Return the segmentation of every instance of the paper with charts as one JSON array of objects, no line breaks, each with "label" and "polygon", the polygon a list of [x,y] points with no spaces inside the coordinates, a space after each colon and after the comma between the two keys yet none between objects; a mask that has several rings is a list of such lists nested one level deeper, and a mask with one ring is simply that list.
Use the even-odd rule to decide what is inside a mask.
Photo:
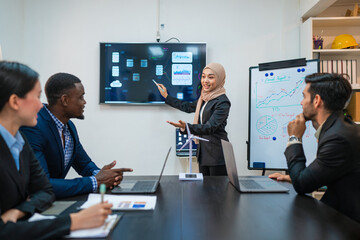
[{"label": "paper with charts", "polygon": [[[156,201],[156,196],[133,195],[115,195],[105,194],[104,197],[104,201],[108,201],[108,202],[113,204],[112,210],[153,210],[155,209]],[[79,208],[83,209],[87,208],[93,205],[100,203],[101,199],[101,194],[95,194],[91,193],[90,195],[89,193],[88,200]]]}]

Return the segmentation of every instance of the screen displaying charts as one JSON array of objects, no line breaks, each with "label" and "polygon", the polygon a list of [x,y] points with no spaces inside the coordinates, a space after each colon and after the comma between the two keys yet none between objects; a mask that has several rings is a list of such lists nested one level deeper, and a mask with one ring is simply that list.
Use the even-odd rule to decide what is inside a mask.
[{"label": "screen displaying charts", "polygon": [[200,95],[201,87],[200,83],[201,73],[206,63],[206,43],[100,43],[100,103],[131,104],[155,104],[164,103],[164,99],[159,92],[155,82],[163,84],[170,95],[179,99],[191,102],[197,100]]},{"label": "screen displaying charts", "polygon": [[[303,97],[302,92],[305,87],[305,76],[314,73],[318,72],[318,61],[306,61],[306,66],[294,67],[270,70],[259,71],[259,67],[250,67],[250,109],[249,144],[249,152],[248,167],[251,169],[287,169],[287,165],[284,153],[288,139],[287,126],[289,122],[295,119],[296,115],[302,113],[302,107],[300,103]],[[303,139],[303,144],[308,164],[315,159],[317,144],[314,136],[315,130],[309,121],[305,123],[307,127]]]}]

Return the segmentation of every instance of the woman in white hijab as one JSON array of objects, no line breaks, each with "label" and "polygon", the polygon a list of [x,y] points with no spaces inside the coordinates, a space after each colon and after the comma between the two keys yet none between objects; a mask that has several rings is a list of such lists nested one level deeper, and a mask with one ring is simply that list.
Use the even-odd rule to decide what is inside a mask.
[{"label": "woman in white hijab", "polygon": [[[222,65],[218,63],[209,63],[203,70],[201,78],[201,85],[202,87],[201,94],[198,100],[192,103],[179,100],[169,95],[164,85],[159,84],[159,92],[165,99],[165,103],[184,112],[190,113],[195,112],[195,115],[193,124],[188,123],[189,129],[192,134],[208,139],[210,142],[200,141],[198,144],[197,157],[198,159],[200,172],[205,176],[214,176],[227,175],[224,158],[221,145],[221,139],[228,140],[225,128],[231,104],[225,93],[226,93],[224,87],[226,74]],[[178,123],[167,121],[168,123],[185,131],[186,125],[185,121],[179,120]]]}]

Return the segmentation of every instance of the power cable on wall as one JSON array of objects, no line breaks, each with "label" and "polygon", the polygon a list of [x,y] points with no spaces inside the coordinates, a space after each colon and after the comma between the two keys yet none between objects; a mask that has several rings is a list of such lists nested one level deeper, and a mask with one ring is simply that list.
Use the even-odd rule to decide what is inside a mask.
[{"label": "power cable on wall", "polygon": [[[156,41],[159,42],[160,42],[161,37],[160,34],[160,0],[157,0],[157,26]],[[171,38],[165,41],[165,43],[168,42],[172,40],[176,40],[177,42],[181,42],[180,41],[179,39],[175,37],[171,37]]]}]

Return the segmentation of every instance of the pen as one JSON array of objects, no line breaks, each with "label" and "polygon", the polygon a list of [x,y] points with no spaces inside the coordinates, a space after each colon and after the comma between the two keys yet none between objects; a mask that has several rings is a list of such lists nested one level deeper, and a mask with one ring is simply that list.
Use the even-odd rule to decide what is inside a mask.
[{"label": "pen", "polygon": [[160,88],[163,93],[164,91],[160,85],[153,79],[152,80],[156,85],[156,86]]},{"label": "pen", "polygon": [[106,185],[105,184],[101,184],[100,187],[101,201],[102,204],[104,201],[104,195],[106,191]]}]

